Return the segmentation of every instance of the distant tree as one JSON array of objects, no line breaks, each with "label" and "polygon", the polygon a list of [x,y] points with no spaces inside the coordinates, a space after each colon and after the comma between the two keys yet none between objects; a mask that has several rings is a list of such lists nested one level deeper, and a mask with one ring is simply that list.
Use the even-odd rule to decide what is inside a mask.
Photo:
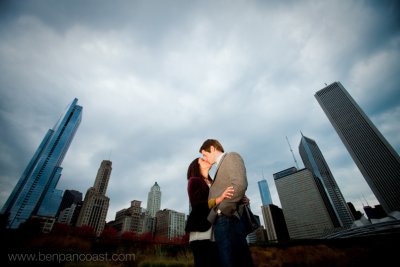
[{"label": "distant tree", "polygon": [[51,232],[52,234],[61,235],[69,235],[72,231],[72,227],[69,225],[62,223],[55,223],[53,227]]},{"label": "distant tree", "polygon": [[110,240],[115,240],[117,235],[117,232],[115,228],[111,227],[106,227],[108,228],[105,228],[102,232],[100,236],[101,239]]},{"label": "distant tree", "polygon": [[127,231],[122,233],[120,239],[121,237],[121,241],[134,241],[138,239],[138,238],[137,234],[131,231]]},{"label": "distant tree", "polygon": [[74,233],[79,236],[87,238],[94,238],[96,235],[96,233],[93,227],[87,225],[83,225],[79,227],[77,227],[74,229]]},{"label": "distant tree", "polygon": [[112,252],[115,248],[117,244],[118,241],[116,237],[117,237],[117,232],[114,228],[110,227],[108,227],[103,230],[98,239],[96,243],[96,247],[97,251],[102,253],[107,252]]},{"label": "distant tree", "polygon": [[190,235],[186,234],[183,236],[176,237],[170,240],[171,245],[172,244],[181,245],[188,244],[189,242],[189,236]]},{"label": "distant tree", "polygon": [[154,243],[159,244],[164,244],[171,243],[171,239],[170,241],[167,236],[164,236],[156,235],[154,239]]},{"label": "distant tree", "polygon": [[181,240],[183,244],[189,244],[189,233],[185,233],[185,235],[181,237]]},{"label": "distant tree", "polygon": [[37,235],[42,233],[42,222],[40,218],[31,218],[26,221],[20,224],[18,231],[20,235],[28,237],[29,236]]},{"label": "distant tree", "polygon": [[143,242],[146,242],[150,243],[154,242],[154,237],[152,233],[150,232],[146,232],[139,236],[139,240]]},{"label": "distant tree", "polygon": [[0,231],[2,231],[6,229],[9,223],[9,215],[11,214],[7,213],[3,213],[5,214],[0,214]]}]

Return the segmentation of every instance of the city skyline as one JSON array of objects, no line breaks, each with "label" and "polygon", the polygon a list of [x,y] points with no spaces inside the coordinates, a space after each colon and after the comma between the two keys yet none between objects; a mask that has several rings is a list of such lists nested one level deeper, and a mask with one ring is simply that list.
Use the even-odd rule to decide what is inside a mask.
[{"label": "city skyline", "polygon": [[[153,192],[153,188],[155,187],[159,188],[159,186],[156,181],[155,183],[151,188],[149,194],[148,192],[147,200],[149,199],[151,194],[155,194],[151,192]],[[258,189],[260,194],[261,194],[260,187],[260,182],[267,182],[267,181],[264,177],[262,180],[257,182],[258,184]],[[114,219],[107,219],[109,218],[115,215],[108,214],[106,222],[112,221]],[[106,188],[107,189],[106,187],[102,189],[102,192],[105,192]],[[171,207],[165,207],[160,210],[164,209],[168,209]],[[190,212],[183,211],[183,213],[187,214]],[[74,99],[74,103],[76,103],[78,99]],[[159,200],[160,203],[156,205],[161,206],[161,201]],[[304,137],[301,132],[302,140]],[[268,183],[267,185],[267,189],[269,190]],[[71,188],[69,189],[75,190],[75,188]],[[107,180],[106,186],[108,185],[108,181]],[[364,212],[364,211],[360,209],[359,211]],[[147,207],[149,205],[148,201],[147,203]],[[55,127],[57,127],[58,121]],[[278,202],[280,203],[280,201],[278,198]],[[98,182],[99,182],[97,179],[95,180]],[[295,164],[298,164],[296,161]],[[367,202],[366,205],[369,205]],[[104,160],[102,161],[106,161],[108,160]],[[269,204],[273,204],[272,202]],[[280,205],[278,206],[282,208]],[[261,198],[262,199],[262,196],[260,196]],[[59,196],[62,197],[62,196],[63,195]],[[212,175],[212,170],[211,173]],[[375,203],[378,204],[380,203]],[[262,200],[261,201],[262,204]],[[160,209],[159,207],[158,209]]]},{"label": "city skyline", "polygon": [[[346,201],[351,202],[362,212],[362,204],[376,205],[378,202],[315,98],[315,93],[334,81],[340,81],[396,151],[400,151],[400,97],[398,72],[400,65],[398,1],[363,2],[355,1],[305,1],[291,3],[262,1],[230,3],[220,1],[203,1],[198,3],[164,2],[127,2],[87,1],[80,3],[45,1],[5,1],[0,3],[0,67],[3,74],[0,80],[0,206],[5,203],[49,126],[59,118],[60,108],[76,96],[85,110],[79,130],[63,163],[63,175],[57,187],[61,190],[72,189],[84,192],[91,186],[99,163],[105,159],[113,161],[113,173],[107,191],[110,202],[107,221],[134,199],[141,199],[145,208],[149,188],[157,181],[163,192],[161,207],[188,214],[188,205],[186,172],[190,162],[201,154],[197,151],[206,138],[217,138],[227,151],[238,151],[245,161],[249,183],[247,194],[251,201],[252,212],[261,217],[261,200],[257,184],[263,173],[268,183],[273,204],[281,207],[271,174],[295,165],[285,135],[293,146],[301,140],[300,131],[316,140]],[[299,162],[300,155],[295,151],[295,156]]]}]

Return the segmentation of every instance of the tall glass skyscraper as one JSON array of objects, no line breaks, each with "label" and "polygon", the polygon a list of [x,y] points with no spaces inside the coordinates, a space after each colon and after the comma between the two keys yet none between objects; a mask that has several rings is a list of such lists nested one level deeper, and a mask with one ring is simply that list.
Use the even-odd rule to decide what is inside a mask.
[{"label": "tall glass skyscraper", "polygon": [[327,205],[331,206],[333,210],[333,214],[330,216],[335,216],[341,225],[342,226],[351,226],[353,222],[353,218],[345,200],[331,172],[329,167],[324,158],[323,155],[315,141],[309,138],[302,135],[301,141],[299,145],[299,152],[305,167],[311,171],[316,178],[320,180],[323,186],[324,191],[326,191],[321,194],[326,194],[327,198]]},{"label": "tall glass skyscraper", "polygon": [[272,204],[272,203],[271,197],[268,185],[267,180],[263,179],[264,180],[258,181],[258,185],[263,206],[267,205]]},{"label": "tall glass skyscraper", "polygon": [[[33,215],[55,215],[61,200],[60,191],[55,189],[60,178],[62,170],[61,165],[81,121],[82,111],[82,107],[77,105],[78,99],[75,98],[72,103],[68,106],[66,111],[54,127],[48,131],[38,148],[3,207],[1,213],[5,213],[9,214],[9,228],[18,228],[20,224],[24,222]],[[58,205],[54,205],[53,201],[58,201]]]},{"label": "tall glass skyscraper", "polygon": [[400,210],[400,160],[399,156],[351,96],[339,82],[334,82],[316,93],[315,96],[330,121],[373,192],[384,209],[387,213]]}]

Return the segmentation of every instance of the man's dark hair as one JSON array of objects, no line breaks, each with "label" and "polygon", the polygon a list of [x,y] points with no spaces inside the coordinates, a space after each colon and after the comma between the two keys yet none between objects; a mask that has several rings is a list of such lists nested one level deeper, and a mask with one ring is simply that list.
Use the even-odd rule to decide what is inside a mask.
[{"label": "man's dark hair", "polygon": [[200,154],[202,150],[205,150],[207,152],[211,152],[211,146],[212,146],[217,150],[221,152],[224,152],[224,150],[222,146],[218,140],[212,139],[207,139],[202,145],[199,150]]}]

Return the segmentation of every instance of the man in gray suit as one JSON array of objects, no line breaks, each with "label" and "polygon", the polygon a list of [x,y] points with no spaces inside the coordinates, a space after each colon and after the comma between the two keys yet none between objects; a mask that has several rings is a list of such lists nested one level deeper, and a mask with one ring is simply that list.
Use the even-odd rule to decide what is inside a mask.
[{"label": "man in gray suit", "polygon": [[[243,223],[240,219],[240,215],[239,207],[247,189],[247,179],[245,166],[242,158],[237,152],[231,152],[225,153],[221,144],[216,139],[209,139],[204,142],[199,151],[202,155],[204,160],[208,161],[211,164],[216,164],[216,171],[213,183],[210,188],[209,195],[209,206],[214,207],[210,213],[209,220],[213,223],[214,229],[214,234],[221,262],[221,266],[226,267],[252,267],[253,265],[247,241]],[[225,191],[228,186],[233,186],[234,190],[233,196],[229,199],[225,199],[217,205],[212,202]]]}]

